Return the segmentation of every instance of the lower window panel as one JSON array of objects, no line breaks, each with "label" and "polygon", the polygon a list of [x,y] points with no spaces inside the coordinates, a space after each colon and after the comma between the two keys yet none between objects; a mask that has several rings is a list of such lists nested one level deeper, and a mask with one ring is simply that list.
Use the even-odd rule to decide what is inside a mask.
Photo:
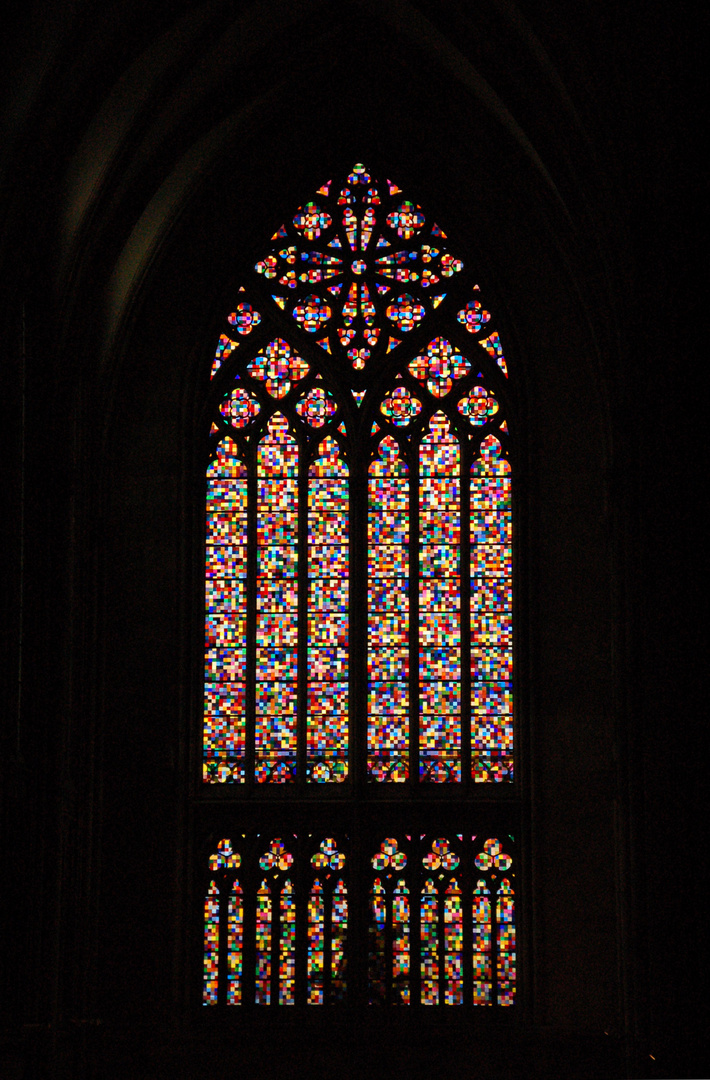
[{"label": "lower window panel", "polygon": [[348,835],[238,833],[216,842],[205,867],[202,945],[202,1004],[209,1007],[256,1006],[344,1006],[364,1002],[374,1007],[451,1006],[504,1008],[514,1006],[516,990],[516,853],[512,835],[398,833],[374,835],[356,851]]}]

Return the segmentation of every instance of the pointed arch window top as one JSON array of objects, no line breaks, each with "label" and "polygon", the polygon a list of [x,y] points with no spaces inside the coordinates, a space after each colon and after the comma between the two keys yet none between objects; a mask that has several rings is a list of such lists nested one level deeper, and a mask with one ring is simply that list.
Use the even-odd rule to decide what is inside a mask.
[{"label": "pointed arch window top", "polygon": [[[302,205],[272,237],[273,248],[256,263],[255,270],[277,290],[272,299],[305,331],[318,335],[319,346],[341,360],[344,369],[358,372],[378,362],[402,342],[399,336],[426,322],[445,296],[446,283],[463,269],[463,261],[445,247],[446,234],[429,218],[422,207],[403,197],[403,191],[393,182],[379,183],[362,164],[356,164],[344,183],[325,182],[317,191],[317,198]],[[474,333],[487,321],[470,303],[462,312],[462,322]],[[248,325],[251,313],[244,311],[241,322]]]},{"label": "pointed arch window top", "polygon": [[446,234],[394,184],[379,184],[361,164],[341,182],[327,182],[286,220],[254,271],[275,292],[248,299],[244,290],[222,330],[212,368],[206,534],[205,781],[211,784],[284,785],[339,784],[359,778],[373,784],[487,784],[513,781],[511,443],[507,365],[500,339],[460,258],[446,248]]}]

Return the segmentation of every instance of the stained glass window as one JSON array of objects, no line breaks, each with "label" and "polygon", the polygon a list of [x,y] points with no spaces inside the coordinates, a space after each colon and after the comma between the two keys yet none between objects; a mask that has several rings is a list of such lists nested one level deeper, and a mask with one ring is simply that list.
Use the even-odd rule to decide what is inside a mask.
[{"label": "stained glass window", "polygon": [[[410,835],[386,838],[371,859],[373,877],[370,889],[369,966],[369,999],[371,1004],[480,1005],[513,1005],[515,998],[516,963],[512,877],[513,858],[503,849],[500,841],[455,834],[448,838]],[[493,921],[489,883],[493,884],[499,896]],[[472,936],[466,923],[473,915]],[[506,837],[506,847],[512,849],[512,837]],[[501,881],[500,868],[509,872]]]},{"label": "stained glass window", "polygon": [[[287,809],[326,792],[346,811],[385,793],[392,805],[425,807],[439,789],[473,802],[488,790],[514,793],[512,451],[509,370],[500,337],[469,266],[436,222],[392,181],[379,181],[360,163],[343,179],[326,182],[274,231],[219,333],[210,375],[206,537],[206,631],[202,754],[204,790],[232,799],[237,829],[260,804],[278,799],[287,836],[264,849],[278,861],[260,876],[221,865],[204,884],[204,1004],[334,1004],[359,994],[374,1003],[509,1006],[515,996],[514,881],[484,874],[454,821],[449,839],[393,833],[384,839],[366,895],[351,896],[347,876],[328,860],[343,856],[344,838],[322,837],[307,859],[303,846],[317,832],[296,832]],[[367,927],[367,959],[354,986],[348,959],[353,903],[362,914],[355,925]],[[361,862],[368,839],[356,840]],[[425,859],[440,858],[436,875]],[[289,856],[301,869],[280,865]]]},{"label": "stained glass window", "polygon": [[[356,859],[358,876],[370,880],[362,906],[367,908],[366,973],[367,1000],[372,1005],[513,1006],[516,994],[515,880],[514,842],[511,836],[484,839],[462,833],[449,835],[411,834],[383,837],[374,829],[358,854],[351,854],[349,837],[241,835],[235,842],[235,859],[210,858],[204,910],[203,999],[204,1005],[339,1005],[351,998],[350,863]],[[231,839],[219,843],[233,848]]]}]

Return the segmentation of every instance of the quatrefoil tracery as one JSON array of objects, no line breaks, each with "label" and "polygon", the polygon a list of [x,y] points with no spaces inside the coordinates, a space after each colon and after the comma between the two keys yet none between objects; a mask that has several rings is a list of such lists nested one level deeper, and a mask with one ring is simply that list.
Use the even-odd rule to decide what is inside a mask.
[{"label": "quatrefoil tracery", "polygon": [[[274,236],[275,248],[256,263],[255,270],[277,288],[296,294],[293,299],[274,293],[274,300],[308,332],[328,331],[317,343],[330,354],[339,346],[347,351],[354,370],[361,370],[376,346],[389,352],[400,342],[388,332],[392,328],[406,334],[427,317],[446,295],[429,296],[433,287],[463,270],[463,262],[445,249],[445,234],[434,224],[429,223],[421,206],[398,198],[402,191],[394,184],[379,185],[362,165],[356,165],[338,194],[330,181],[318,190],[318,200],[307,202]],[[405,284],[414,291],[390,296],[394,284]],[[315,285],[323,285],[330,297],[314,292],[298,295]]]}]

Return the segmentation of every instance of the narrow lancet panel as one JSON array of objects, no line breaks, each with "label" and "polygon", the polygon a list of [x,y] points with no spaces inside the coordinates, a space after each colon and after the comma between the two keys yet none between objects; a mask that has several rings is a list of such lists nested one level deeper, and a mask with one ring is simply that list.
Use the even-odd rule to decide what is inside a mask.
[{"label": "narrow lancet panel", "polygon": [[228,927],[227,962],[228,971],[227,994],[227,1004],[232,1005],[240,1004],[242,999],[243,934],[243,894],[239,882],[235,881],[230,892],[227,917]]},{"label": "narrow lancet panel", "polygon": [[203,746],[204,750],[204,779],[208,782],[245,782],[246,608],[247,538],[247,475],[237,445],[227,437],[218,446],[216,455],[207,472],[206,557],[206,636]]},{"label": "narrow lancet panel", "polygon": [[396,440],[389,435],[380,442],[378,458],[370,465],[368,490],[368,777],[377,782],[400,782],[407,779],[409,771],[409,483],[407,466],[401,458]]},{"label": "narrow lancet panel", "polygon": [[341,878],[333,891],[331,921],[331,1003],[337,1003],[345,1000],[347,992],[347,946],[348,924],[348,897],[345,883]]},{"label": "narrow lancet panel", "polygon": [[450,1005],[463,1004],[463,934],[461,896],[461,890],[454,878],[446,890],[444,901],[444,943],[445,947],[444,970],[444,1003]]},{"label": "narrow lancet panel", "polygon": [[439,1005],[439,987],[440,967],[438,891],[432,878],[426,880],[421,890],[420,930],[421,942],[420,953],[421,975],[421,1003],[425,1005]]},{"label": "narrow lancet panel", "polygon": [[410,919],[409,890],[405,880],[399,878],[394,890],[392,907],[393,965],[392,973],[394,992],[394,1003],[406,1005],[410,1004],[411,999],[410,976]]},{"label": "narrow lancet panel", "polygon": [[471,676],[472,748],[472,772],[475,782],[510,781],[513,777],[512,632],[512,524],[510,463],[501,455],[501,443],[490,434],[481,444],[481,457],[474,462],[471,473]]},{"label": "narrow lancet panel", "polygon": [[387,898],[382,881],[379,877],[374,880],[370,890],[369,903],[368,949],[369,999],[369,1004],[385,1004],[387,991],[386,948]]},{"label": "narrow lancet panel", "polygon": [[431,417],[429,434],[424,437],[420,446],[419,513],[420,556],[419,579],[419,656],[420,730],[419,734],[420,778],[425,781],[448,782],[461,781],[461,635],[460,568],[461,513],[460,498],[460,445],[450,431],[450,420],[440,412]]},{"label": "narrow lancet panel", "polygon": [[295,1001],[296,949],[296,899],[293,883],[287,878],[281,891],[279,970],[279,1004],[293,1005]]},{"label": "narrow lancet panel", "polygon": [[498,1004],[504,1006],[514,1005],[516,981],[515,905],[514,892],[508,878],[504,878],[497,892],[496,914],[498,926],[497,930],[498,962],[497,966],[498,984]]},{"label": "narrow lancet panel", "polygon": [[318,447],[318,456],[308,471],[308,656],[306,773],[310,782],[341,782],[348,773],[349,623],[349,510],[348,469],[335,439],[328,437]]},{"label": "narrow lancet panel", "polygon": [[204,905],[204,935],[203,958],[203,1005],[218,1005],[219,971],[219,890],[215,881],[210,881]]},{"label": "narrow lancet panel", "polygon": [[283,415],[275,414],[269,423],[267,432],[257,448],[257,485],[256,676],[255,703],[255,767],[257,782],[293,782],[296,777],[297,737],[298,599],[298,446]]},{"label": "narrow lancet panel", "polygon": [[317,878],[312,885],[308,903],[308,957],[307,961],[308,975],[308,1004],[324,1004],[324,962],[325,940],[325,904],[322,883]]},{"label": "narrow lancet panel", "polygon": [[268,882],[264,878],[257,892],[256,903],[256,960],[255,1003],[267,1005],[271,1003],[272,963],[272,905],[271,892]]},{"label": "narrow lancet panel", "polygon": [[474,1005],[490,1005],[492,988],[492,920],[490,894],[485,879],[481,878],[477,882],[474,892],[473,905],[473,999]]}]

